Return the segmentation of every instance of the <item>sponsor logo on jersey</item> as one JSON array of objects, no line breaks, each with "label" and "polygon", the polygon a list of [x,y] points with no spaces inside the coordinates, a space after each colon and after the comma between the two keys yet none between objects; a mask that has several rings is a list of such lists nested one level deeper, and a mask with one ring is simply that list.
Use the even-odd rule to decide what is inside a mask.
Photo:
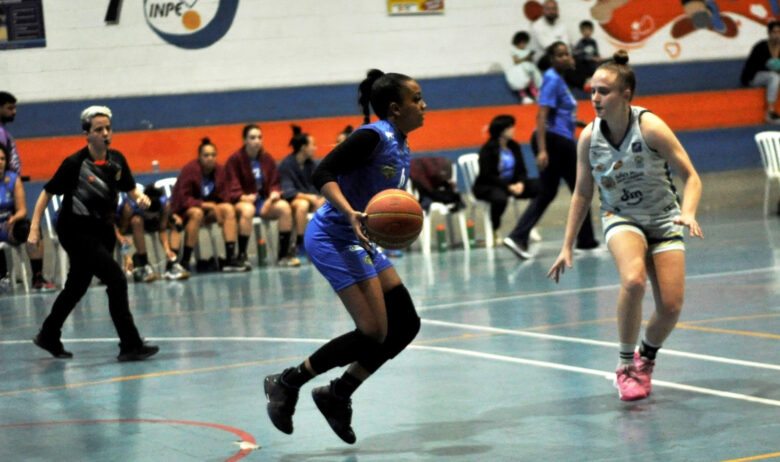
[{"label": "sponsor logo on jersey", "polygon": [[384,165],[380,167],[380,171],[383,176],[388,180],[392,179],[396,174],[397,170],[395,166],[391,165]]},{"label": "sponsor logo on jersey", "polygon": [[633,206],[639,204],[643,199],[643,195],[642,191],[638,190],[631,191],[623,188],[623,194],[620,199],[621,201],[625,202],[629,205]]}]

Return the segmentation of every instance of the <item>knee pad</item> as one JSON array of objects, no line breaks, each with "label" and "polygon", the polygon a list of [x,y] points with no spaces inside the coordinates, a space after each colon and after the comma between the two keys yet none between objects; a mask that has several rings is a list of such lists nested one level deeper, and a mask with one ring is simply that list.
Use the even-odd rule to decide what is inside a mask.
[{"label": "knee pad", "polygon": [[385,303],[387,312],[388,324],[388,332],[383,347],[388,359],[393,358],[409,345],[419,332],[421,323],[410,295],[404,285],[399,285],[384,294]]},{"label": "knee pad", "polygon": [[333,339],[321,347],[311,355],[309,359],[311,367],[317,374],[321,374],[335,367],[341,367],[346,366],[356,361],[361,362],[371,362],[366,359],[375,356],[379,350],[380,344],[356,329],[348,333]]},{"label": "knee pad", "polygon": [[31,223],[29,219],[25,218],[14,223],[11,236],[17,245],[26,242],[29,236]]}]

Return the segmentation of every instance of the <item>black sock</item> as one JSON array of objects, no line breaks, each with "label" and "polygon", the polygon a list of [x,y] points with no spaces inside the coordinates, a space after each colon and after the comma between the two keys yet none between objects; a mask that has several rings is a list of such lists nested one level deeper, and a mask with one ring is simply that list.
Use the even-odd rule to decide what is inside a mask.
[{"label": "black sock", "polygon": [[181,262],[185,265],[189,265],[191,258],[193,250],[193,247],[192,247],[185,245],[183,250]]},{"label": "black sock", "polygon": [[345,372],[341,377],[333,381],[332,386],[333,392],[338,398],[349,399],[351,396],[362,383],[362,381],[347,372]]},{"label": "black sock", "polygon": [[239,235],[238,238],[238,243],[239,255],[245,256],[247,251],[247,247],[250,236]]},{"label": "black sock", "polygon": [[289,248],[291,237],[291,231],[287,231],[285,232],[279,232],[279,251],[278,258],[280,259],[287,256]]},{"label": "black sock", "polygon": [[656,347],[648,345],[644,340],[642,340],[639,352],[641,357],[645,357],[650,360],[655,360],[657,353],[661,346]]},{"label": "black sock", "polygon": [[286,370],[283,374],[281,378],[282,383],[294,388],[299,388],[314,377],[308,370],[303,362],[299,366]]},{"label": "black sock", "polygon": [[42,259],[30,259],[31,268],[34,280],[35,279],[41,279],[42,277],[43,261]]},{"label": "black sock", "polygon": [[0,278],[3,278],[8,276],[8,268],[5,256],[4,254],[0,254]]},{"label": "black sock", "polygon": [[134,260],[136,256],[137,257],[138,265],[136,266],[142,267],[147,265],[148,263],[148,257],[146,253],[140,254],[142,253],[136,253],[134,256]]},{"label": "black sock", "polygon": [[226,258],[226,260],[230,260],[230,259],[234,258],[235,249],[236,243],[234,242],[225,242]]},{"label": "black sock", "polygon": [[301,236],[300,234],[296,236],[296,247],[299,249],[303,249],[304,245],[303,242],[304,238],[302,234]]}]

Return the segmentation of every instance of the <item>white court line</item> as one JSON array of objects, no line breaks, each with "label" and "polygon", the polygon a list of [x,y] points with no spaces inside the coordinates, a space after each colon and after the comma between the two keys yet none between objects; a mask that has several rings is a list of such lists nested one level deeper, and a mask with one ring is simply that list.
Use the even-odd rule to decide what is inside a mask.
[{"label": "white court line", "polygon": [[[421,323],[425,324],[498,334],[520,336],[541,339],[607,347],[614,348],[618,347],[618,343],[574,337],[556,335],[524,331],[474,325],[435,320],[423,319]],[[659,352],[662,356],[666,355],[682,357],[699,360],[733,365],[780,371],[780,365],[741,360],[715,356],[691,353],[665,348]]]},{"label": "white court line", "polygon": [[[606,379],[612,379],[614,372],[571,366],[562,364],[466,350],[453,348],[419,345],[411,344],[410,349],[434,351],[511,363],[527,365],[576,373],[599,376]],[[324,344],[329,339],[264,337],[172,337],[168,338],[152,337],[147,340],[158,342],[222,342],[226,341],[235,342],[262,342]],[[653,380],[654,385],[707,395],[780,407],[780,401],[736,393],[717,390],[658,380]],[[69,343],[96,343],[115,342],[116,338],[94,338],[90,339],[64,339]],[[30,341],[12,340],[2,340],[0,345],[30,343]]]},{"label": "white court line", "polygon": [[[472,300],[419,306],[417,311],[429,311],[447,308],[472,305],[480,303],[489,303],[536,298],[551,297],[619,289],[619,284],[606,285],[586,288],[559,290],[553,290],[542,292],[536,292],[498,297],[476,299]],[[724,277],[727,276],[746,275],[778,271],[780,267],[772,267],[712,273],[698,275],[686,276],[686,280],[693,280]]]},{"label": "white court line", "polygon": [[[607,373],[599,370],[577,367],[547,362],[479,352],[444,347],[424,346],[413,346],[417,349],[436,351],[458,355],[526,365],[591,375],[599,376],[612,380],[614,372]],[[772,406],[780,407],[780,401],[752,396],[743,394],[692,386],[653,379],[653,386],[660,386],[679,390],[725,398],[745,401]]]}]

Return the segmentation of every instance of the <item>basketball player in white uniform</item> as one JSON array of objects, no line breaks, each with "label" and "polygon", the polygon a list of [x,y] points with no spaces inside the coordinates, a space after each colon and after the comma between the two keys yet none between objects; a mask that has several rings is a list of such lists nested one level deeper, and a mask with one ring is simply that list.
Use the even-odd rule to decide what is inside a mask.
[{"label": "basketball player in white uniform", "polygon": [[[584,129],[578,143],[578,162],[576,187],[572,198],[562,250],[547,275],[557,282],[565,269],[572,267],[572,248],[577,233],[589,208],[596,185],[600,192],[602,221],[606,242],[616,264],[621,280],[617,309],[620,356],[615,382],[622,400],[631,401],[645,398],[651,393],[651,377],[657,351],[676,325],[683,304],[685,273],[684,232],[687,227],[690,236],[703,237],[702,231],[696,220],[696,211],[701,194],[701,182],[686,152],[672,131],[659,117],[644,109],[629,105],[634,94],[636,80],[625,50],[618,50],[612,60],[601,65],[593,76],[591,98],[598,118]],[[648,275],[651,281],[656,308],[649,321],[639,349],[635,352],[642,321],[642,304]],[[684,183],[683,200],[680,204],[671,179],[671,167]]]}]

